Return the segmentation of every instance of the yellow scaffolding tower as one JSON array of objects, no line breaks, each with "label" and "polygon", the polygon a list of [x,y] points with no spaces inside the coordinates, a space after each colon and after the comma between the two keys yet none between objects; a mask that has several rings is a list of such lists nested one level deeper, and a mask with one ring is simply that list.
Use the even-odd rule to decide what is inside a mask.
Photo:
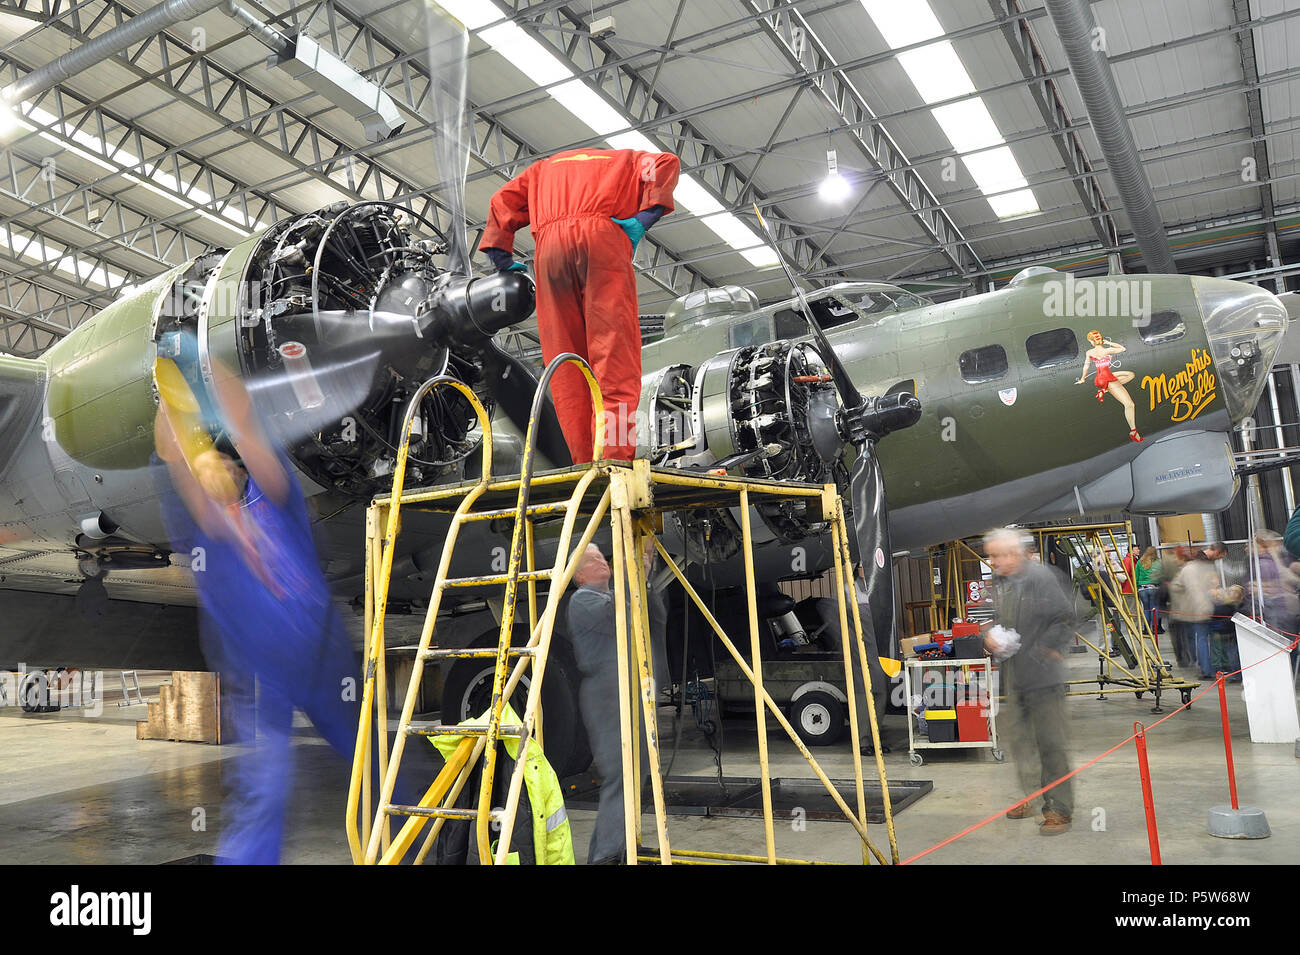
[{"label": "yellow scaffolding tower", "polygon": [[[869,836],[852,667],[861,666],[892,863],[899,858],[861,620],[853,597],[847,530],[842,502],[834,485],[819,486],[706,475],[650,467],[648,461],[602,461],[603,403],[591,369],[578,356],[560,355],[547,367],[538,389],[539,400],[554,372],[565,362],[577,365],[587,380],[597,414],[593,464],[531,476],[536,401],[519,477],[492,478],[490,420],[471,389],[446,375],[427,381],[411,399],[395,469],[392,494],[375,498],[367,513],[366,660],[362,707],[345,823],[354,863],[387,865],[404,859],[425,827],[429,828],[414,860],[423,862],[447,819],[474,820],[480,861],[500,864],[508,860],[527,747],[519,746],[505,807],[490,806],[498,738],[536,739],[545,747],[539,703],[559,601],[588,545],[602,526],[609,526],[613,542],[615,628],[628,865],[643,861],[698,864],[726,861],[805,865],[809,861],[776,857],[766,715],[781,726],[859,836],[863,863],[887,861]],[[754,688],[762,787],[765,852],[764,856],[671,849],[662,784],[643,554],[649,540]],[[843,644],[857,808],[851,809],[763,686],[750,514],[751,500],[802,496],[832,527],[840,626],[845,633],[851,618],[857,654]],[[384,617],[400,512],[403,506],[452,514],[391,754],[387,751],[388,719],[384,685]],[[749,659],[726,633],[654,533],[666,512],[702,508],[739,508],[746,571],[749,632]],[[408,491],[403,487],[412,415],[422,397],[435,387],[455,387],[473,405],[482,433],[482,477],[475,482]],[[442,726],[412,720],[426,661],[491,656],[496,664],[490,709],[481,725]],[[488,650],[442,649],[433,642],[442,594],[449,588],[491,586],[506,589],[498,645]],[[506,573],[481,577],[450,577],[449,570],[460,528],[470,522],[513,518],[512,543]],[[396,805],[391,800],[407,738],[434,735],[465,736],[416,806]],[[642,846],[640,746],[646,746],[657,845]],[[536,522],[563,517],[550,569],[536,570]],[[521,580],[528,586],[529,638],[525,646],[512,646],[514,608]],[[531,665],[527,702],[517,725],[502,725],[506,704]],[[483,765],[475,808],[452,809],[481,757]],[[380,791],[371,804],[372,737],[377,739]],[[539,615],[537,582],[549,581],[545,603]],[[396,836],[388,826],[393,816],[408,817]],[[487,835],[494,824],[501,833],[494,848]],[[572,539],[580,517],[586,519],[575,546]],[[640,707],[631,700],[633,686],[639,688]]]}]

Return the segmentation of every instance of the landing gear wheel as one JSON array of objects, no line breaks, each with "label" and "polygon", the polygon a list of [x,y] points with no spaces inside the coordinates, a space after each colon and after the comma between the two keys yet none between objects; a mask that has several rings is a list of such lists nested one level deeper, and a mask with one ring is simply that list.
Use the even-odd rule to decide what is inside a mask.
[{"label": "landing gear wheel", "polygon": [[791,722],[801,739],[809,746],[826,746],[835,743],[842,734],[845,722],[843,705],[834,697],[824,691],[810,690],[791,703]]},{"label": "landing gear wheel", "polygon": [[923,765],[924,759],[921,753],[913,752],[909,754],[909,761],[913,767],[919,767]]},{"label": "landing gear wheel", "polygon": [[999,749],[993,749],[991,752],[994,760],[1000,763],[1004,761],[1005,757],[1005,753]]}]

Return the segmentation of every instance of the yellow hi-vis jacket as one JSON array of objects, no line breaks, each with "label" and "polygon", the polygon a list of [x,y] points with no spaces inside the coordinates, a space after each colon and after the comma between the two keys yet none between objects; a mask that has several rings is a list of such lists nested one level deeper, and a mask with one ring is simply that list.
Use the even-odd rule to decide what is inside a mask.
[{"label": "yellow hi-vis jacket", "polygon": [[[571,831],[558,778],[536,740],[530,736],[527,742],[527,758],[524,768],[524,779],[531,807],[535,857],[537,865],[575,865]],[[445,759],[449,758],[464,736],[440,735],[429,739]],[[517,759],[519,740],[515,737],[501,737],[510,759]],[[522,722],[507,703],[502,712],[502,725],[518,725]],[[464,722],[459,726],[479,726],[488,723],[488,713]],[[509,864],[518,864],[518,852],[511,852],[508,857]],[[498,772],[511,768],[498,766]]]}]

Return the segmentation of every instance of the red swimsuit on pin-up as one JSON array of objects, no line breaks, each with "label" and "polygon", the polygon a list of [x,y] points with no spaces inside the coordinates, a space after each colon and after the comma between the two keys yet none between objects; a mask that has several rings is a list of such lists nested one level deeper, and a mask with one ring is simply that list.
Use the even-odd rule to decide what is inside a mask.
[{"label": "red swimsuit on pin-up", "polygon": [[1107,355],[1093,359],[1096,367],[1095,385],[1097,389],[1097,401],[1102,402],[1109,384],[1119,380],[1110,369],[1113,356]]}]

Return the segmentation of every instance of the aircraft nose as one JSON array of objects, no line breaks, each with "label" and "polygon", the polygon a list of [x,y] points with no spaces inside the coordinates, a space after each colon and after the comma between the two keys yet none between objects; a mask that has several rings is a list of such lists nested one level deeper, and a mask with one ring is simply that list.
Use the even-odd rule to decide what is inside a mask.
[{"label": "aircraft nose", "polygon": [[1260,398],[1287,326],[1288,315],[1280,300],[1273,294],[1255,285],[1228,280],[1197,276],[1192,278],[1209,344],[1212,357],[1229,413],[1234,423],[1239,423],[1253,412]]}]

